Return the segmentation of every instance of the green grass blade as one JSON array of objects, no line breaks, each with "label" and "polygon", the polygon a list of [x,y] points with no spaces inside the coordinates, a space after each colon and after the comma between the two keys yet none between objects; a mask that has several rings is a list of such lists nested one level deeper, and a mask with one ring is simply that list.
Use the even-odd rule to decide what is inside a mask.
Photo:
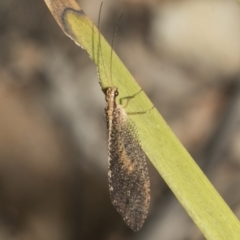
[{"label": "green grass blade", "polygon": [[[236,240],[240,239],[240,225],[238,220],[191,157],[173,133],[156,109],[155,108],[145,114],[133,115],[129,116],[137,127],[142,147],[148,157],[171,189],[182,205],[207,239],[212,240]],[[113,84],[119,89],[120,97],[132,96],[140,91],[141,89],[134,79],[115,53],[113,53],[112,66],[112,80],[110,76],[110,56],[111,48],[101,35],[101,52],[99,52],[99,34],[97,29],[76,3],[72,1],[54,0],[56,1],[45,0],[52,13],[64,32],[74,40],[79,45],[87,51],[90,57],[97,65],[99,70],[100,82],[103,88]],[[128,106],[127,111],[132,112],[146,111],[152,108],[152,104],[143,91],[134,98]]]}]

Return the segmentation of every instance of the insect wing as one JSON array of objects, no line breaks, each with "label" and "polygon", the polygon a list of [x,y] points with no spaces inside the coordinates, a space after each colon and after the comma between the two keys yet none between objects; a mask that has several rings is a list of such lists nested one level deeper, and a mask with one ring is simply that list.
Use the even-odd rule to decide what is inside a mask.
[{"label": "insect wing", "polygon": [[145,156],[139,144],[137,133],[135,126],[130,119],[123,119],[120,115],[117,119],[113,119],[111,134],[111,139],[109,143],[109,183],[110,195],[113,205],[122,216],[126,223],[135,231],[139,230],[143,224],[148,212],[150,201],[150,186]]}]

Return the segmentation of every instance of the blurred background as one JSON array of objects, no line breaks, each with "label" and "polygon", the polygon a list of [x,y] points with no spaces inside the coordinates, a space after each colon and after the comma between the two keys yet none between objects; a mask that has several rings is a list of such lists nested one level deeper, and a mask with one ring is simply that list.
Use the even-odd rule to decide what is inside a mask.
[{"label": "blurred background", "polygon": [[[92,239],[117,240],[128,239],[139,240],[143,239],[182,240],[200,240],[205,239],[150,163],[149,168],[151,184],[151,208],[147,219],[142,229],[137,234],[130,230],[112,206],[109,197],[107,179],[107,140],[106,123],[104,114],[105,100],[99,85],[96,68],[85,51],[64,35],[47,8],[43,0],[0,0],[0,239],[19,240],[65,240]],[[120,15],[125,13],[120,23],[114,47],[119,56],[155,105],[172,129],[237,216],[240,216],[240,38],[240,3],[236,1],[212,0],[178,1],[144,0],[105,0],[101,16],[101,31],[110,43]],[[78,0],[79,4],[88,16],[97,24],[100,4],[102,0]]]}]

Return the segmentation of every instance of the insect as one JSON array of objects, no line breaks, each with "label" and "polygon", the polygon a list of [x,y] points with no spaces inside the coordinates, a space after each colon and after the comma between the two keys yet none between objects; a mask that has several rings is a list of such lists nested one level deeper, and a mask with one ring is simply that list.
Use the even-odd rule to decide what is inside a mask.
[{"label": "insect", "polygon": [[[110,86],[103,89],[107,105],[105,109],[108,135],[108,178],[110,197],[113,205],[123,218],[130,228],[137,232],[141,228],[147,216],[150,202],[150,184],[144,151],[141,148],[137,130],[135,125],[128,116],[124,109],[133,97],[128,97],[125,107],[117,103],[117,97],[119,93],[117,87],[113,86],[111,76],[111,70],[112,66],[110,66]],[[112,64],[112,56],[114,37],[113,38],[110,58],[110,64]],[[140,112],[136,113],[128,113],[133,114],[147,113],[145,112]],[[101,6],[99,14],[99,21],[100,23]],[[100,40],[100,35],[99,38],[99,47],[101,47]],[[114,36],[116,35],[117,27],[116,28]]]}]

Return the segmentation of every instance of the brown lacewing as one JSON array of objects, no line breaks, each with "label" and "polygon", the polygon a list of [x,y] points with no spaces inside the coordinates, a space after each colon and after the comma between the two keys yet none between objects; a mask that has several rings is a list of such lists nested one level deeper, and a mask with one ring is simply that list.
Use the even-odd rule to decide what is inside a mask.
[{"label": "brown lacewing", "polygon": [[[103,90],[105,94],[105,98],[107,103],[105,110],[107,124],[108,138],[108,177],[110,196],[113,205],[123,218],[130,228],[137,232],[141,228],[147,216],[150,202],[150,184],[144,151],[141,148],[139,139],[136,127],[132,121],[128,117],[129,114],[136,114],[145,113],[147,112],[130,113],[126,113],[123,106],[117,103],[116,98],[118,95],[118,88],[112,85],[112,75],[111,71],[112,67],[112,52],[114,40],[117,30],[118,24],[113,37],[110,59],[110,81],[111,85]],[[98,28],[100,33],[100,18],[102,5],[101,5],[99,13]],[[99,32],[99,48],[101,52],[100,34]],[[135,96],[128,98],[126,106],[130,101],[129,100]]]}]

